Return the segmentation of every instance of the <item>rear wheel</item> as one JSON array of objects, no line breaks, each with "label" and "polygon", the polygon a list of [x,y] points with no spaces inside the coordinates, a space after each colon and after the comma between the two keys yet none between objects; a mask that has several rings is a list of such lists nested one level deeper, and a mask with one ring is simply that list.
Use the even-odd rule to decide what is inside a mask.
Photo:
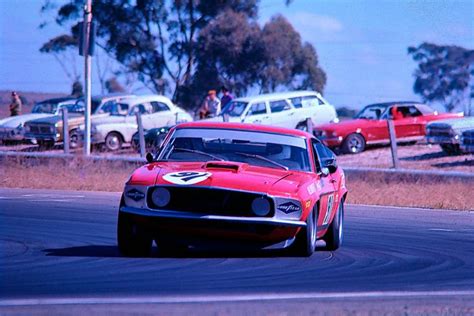
[{"label": "rear wheel", "polygon": [[362,135],[355,133],[354,133],[347,136],[342,145],[341,148],[344,153],[355,154],[364,151],[366,144],[364,137]]},{"label": "rear wheel", "polygon": [[119,211],[117,230],[117,236],[118,246],[121,253],[126,256],[135,257],[145,257],[150,255],[151,248],[152,244],[152,239],[144,229],[132,221],[131,215]]},{"label": "rear wheel", "polygon": [[316,247],[317,233],[317,227],[318,209],[316,208],[311,211],[306,220],[306,227],[302,228],[296,238],[293,248],[296,254],[302,256],[310,257],[314,252]]},{"label": "rear wheel", "polygon": [[106,137],[105,142],[105,146],[108,150],[113,151],[115,151],[121,149],[122,145],[122,139],[121,135],[115,132],[110,132]]},{"label": "rear wheel", "polygon": [[326,249],[333,251],[337,249],[342,245],[343,239],[343,232],[344,210],[344,202],[342,199],[338,208],[337,213],[323,238],[326,243]]}]

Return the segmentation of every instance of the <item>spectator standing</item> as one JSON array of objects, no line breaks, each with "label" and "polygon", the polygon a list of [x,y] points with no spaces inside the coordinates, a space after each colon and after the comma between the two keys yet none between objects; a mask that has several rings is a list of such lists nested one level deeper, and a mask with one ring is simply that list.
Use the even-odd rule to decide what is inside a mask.
[{"label": "spectator standing", "polygon": [[228,89],[224,86],[222,86],[221,89],[222,96],[221,99],[221,104],[222,110],[231,100],[232,102],[233,97]]},{"label": "spectator standing", "polygon": [[207,117],[211,117],[219,115],[221,111],[221,103],[216,94],[216,90],[210,90],[207,95],[199,112],[200,119],[206,118]]},{"label": "spectator standing", "polygon": [[13,91],[11,95],[12,99],[12,101],[10,105],[9,104],[10,116],[17,116],[21,114],[22,107],[22,103],[20,98],[17,92]]}]

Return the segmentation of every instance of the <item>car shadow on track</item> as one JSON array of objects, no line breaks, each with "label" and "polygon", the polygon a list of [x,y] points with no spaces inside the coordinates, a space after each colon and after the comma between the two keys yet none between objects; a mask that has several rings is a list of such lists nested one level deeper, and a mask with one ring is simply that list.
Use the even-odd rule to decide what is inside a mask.
[{"label": "car shadow on track", "polygon": [[[171,253],[160,253],[157,247],[153,247],[151,254],[146,258],[159,258],[164,259],[168,258],[181,259],[223,258],[259,258],[282,257],[300,257],[296,254],[288,250],[241,250],[234,251],[212,250],[201,250],[193,249]],[[87,246],[82,246],[62,248],[48,249],[43,250],[46,256],[73,257],[92,257],[111,258],[124,257],[120,252],[116,246],[106,245],[89,245]],[[319,247],[318,245],[317,252],[324,251],[324,247]]]}]

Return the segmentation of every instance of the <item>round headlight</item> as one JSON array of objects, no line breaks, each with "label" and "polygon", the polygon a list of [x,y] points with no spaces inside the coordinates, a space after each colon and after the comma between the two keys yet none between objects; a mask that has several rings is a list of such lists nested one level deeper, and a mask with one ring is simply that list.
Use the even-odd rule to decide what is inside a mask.
[{"label": "round headlight", "polygon": [[260,197],[255,199],[254,199],[251,206],[253,211],[255,215],[260,216],[265,216],[269,214],[271,209],[271,207],[270,202],[266,199],[262,197]]},{"label": "round headlight", "polygon": [[165,207],[170,202],[170,198],[171,198],[169,190],[168,190],[165,188],[158,188],[154,190],[152,194],[152,200],[154,204],[158,207]]}]

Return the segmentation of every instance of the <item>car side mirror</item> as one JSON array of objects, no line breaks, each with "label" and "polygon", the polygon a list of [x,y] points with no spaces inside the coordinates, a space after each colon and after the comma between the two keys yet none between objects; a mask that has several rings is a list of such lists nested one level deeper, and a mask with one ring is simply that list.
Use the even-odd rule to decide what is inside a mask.
[{"label": "car side mirror", "polygon": [[329,169],[325,167],[322,167],[321,170],[321,176],[324,177],[328,176],[330,173]]},{"label": "car side mirror", "polygon": [[150,163],[154,161],[154,157],[153,156],[150,152],[148,152],[145,157],[147,162]]},{"label": "car side mirror", "polygon": [[333,174],[332,173],[336,172],[337,168],[337,162],[335,157],[328,157],[323,160],[322,166],[323,168],[327,168],[329,172],[329,173]]}]

